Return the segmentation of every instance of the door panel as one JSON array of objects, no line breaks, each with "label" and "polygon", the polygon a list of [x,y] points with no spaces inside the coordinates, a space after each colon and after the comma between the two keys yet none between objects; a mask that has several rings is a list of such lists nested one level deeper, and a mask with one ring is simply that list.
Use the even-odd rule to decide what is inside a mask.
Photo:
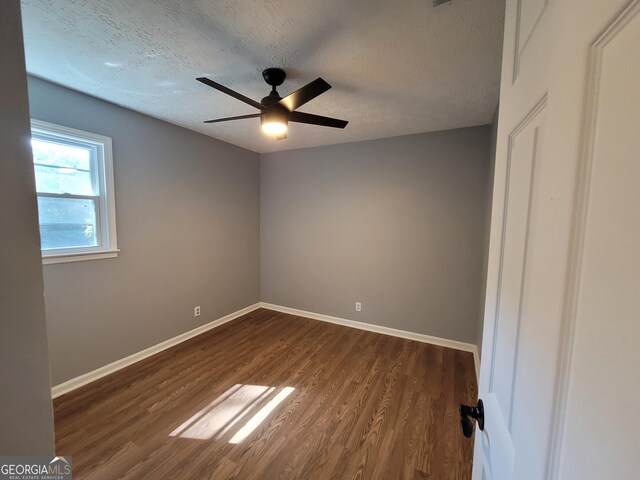
[{"label": "door panel", "polygon": [[546,103],[546,98],[525,118],[510,136],[507,160],[505,214],[503,229],[501,263],[497,309],[495,336],[490,388],[495,394],[508,426],[511,426],[513,393],[512,389],[518,354],[518,340],[522,317],[522,299],[526,283],[525,274],[527,263],[527,250],[532,200],[533,184],[536,160],[542,134],[543,117],[542,112]]},{"label": "door panel", "polygon": [[640,123],[637,118],[640,107],[640,2],[632,2],[629,7],[621,10],[597,37],[590,52],[593,60],[592,81],[587,94],[593,103],[588,112],[584,158],[587,168],[583,191],[585,203],[579,276],[576,294],[576,321],[573,356],[561,471],[558,477],[564,479],[637,478],[640,466],[637,448],[640,443],[640,426],[635,413],[640,392],[640,350],[637,343],[640,338],[640,319],[638,303],[640,298],[640,185]]},{"label": "door panel", "polygon": [[485,431],[475,433],[474,480],[631,478],[640,468],[632,447],[640,444],[640,426],[631,401],[640,397],[640,349],[634,346],[640,339],[640,176],[640,54],[640,0],[507,0],[499,119],[481,370],[479,389],[485,404]]}]

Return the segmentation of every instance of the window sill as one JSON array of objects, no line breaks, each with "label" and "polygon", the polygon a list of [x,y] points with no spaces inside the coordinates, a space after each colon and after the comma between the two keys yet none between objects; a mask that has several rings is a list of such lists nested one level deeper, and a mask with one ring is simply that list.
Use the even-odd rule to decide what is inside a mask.
[{"label": "window sill", "polygon": [[120,250],[111,250],[109,251],[96,252],[76,253],[70,254],[48,255],[42,257],[42,264],[44,265],[73,262],[94,260],[117,257]]}]

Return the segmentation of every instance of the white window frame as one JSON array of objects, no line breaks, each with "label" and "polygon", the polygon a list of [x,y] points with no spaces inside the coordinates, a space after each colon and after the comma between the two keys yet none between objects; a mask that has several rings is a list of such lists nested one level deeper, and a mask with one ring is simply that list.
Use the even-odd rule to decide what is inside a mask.
[{"label": "white window frame", "polygon": [[50,264],[118,257],[114,187],[112,139],[109,137],[79,130],[31,118],[31,127],[32,137],[47,139],[70,145],[90,146],[95,149],[92,168],[97,174],[93,176],[94,190],[99,191],[99,196],[68,194],[57,194],[37,192],[37,196],[61,198],[90,199],[96,202],[96,223],[99,231],[98,246],[61,248],[42,250],[42,264]]}]

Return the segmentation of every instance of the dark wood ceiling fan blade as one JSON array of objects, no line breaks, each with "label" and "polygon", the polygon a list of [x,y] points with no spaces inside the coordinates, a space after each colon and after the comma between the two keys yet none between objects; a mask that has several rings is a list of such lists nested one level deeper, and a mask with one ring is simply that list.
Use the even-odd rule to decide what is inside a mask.
[{"label": "dark wood ceiling fan blade", "polygon": [[289,115],[289,121],[293,122],[311,124],[316,125],[337,128],[345,128],[348,123],[348,121],[327,117],[300,112],[291,112]]},{"label": "dark wood ceiling fan blade", "polygon": [[244,119],[253,118],[258,118],[262,115],[259,113],[257,114],[253,114],[238,116],[216,119],[204,121],[203,123],[215,123],[227,121]]},{"label": "dark wood ceiling fan blade", "polygon": [[233,97],[247,104],[252,106],[257,109],[264,110],[264,106],[258,102],[253,100],[218,83],[205,77],[197,77],[196,80],[215,89]]},{"label": "dark wood ceiling fan blade", "polygon": [[280,100],[278,103],[286,108],[291,112],[330,89],[332,86],[320,77],[297,90]]}]

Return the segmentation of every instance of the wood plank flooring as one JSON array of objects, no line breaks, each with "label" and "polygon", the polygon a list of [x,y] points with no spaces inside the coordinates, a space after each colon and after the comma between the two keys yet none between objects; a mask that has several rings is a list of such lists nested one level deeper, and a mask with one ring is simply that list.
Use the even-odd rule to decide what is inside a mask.
[{"label": "wood plank flooring", "polygon": [[473,403],[477,395],[472,354],[459,351],[335,325],[261,309],[54,400],[58,455],[73,455],[73,479],[356,479],[471,479],[472,442],[462,436],[457,410],[459,403]]}]

